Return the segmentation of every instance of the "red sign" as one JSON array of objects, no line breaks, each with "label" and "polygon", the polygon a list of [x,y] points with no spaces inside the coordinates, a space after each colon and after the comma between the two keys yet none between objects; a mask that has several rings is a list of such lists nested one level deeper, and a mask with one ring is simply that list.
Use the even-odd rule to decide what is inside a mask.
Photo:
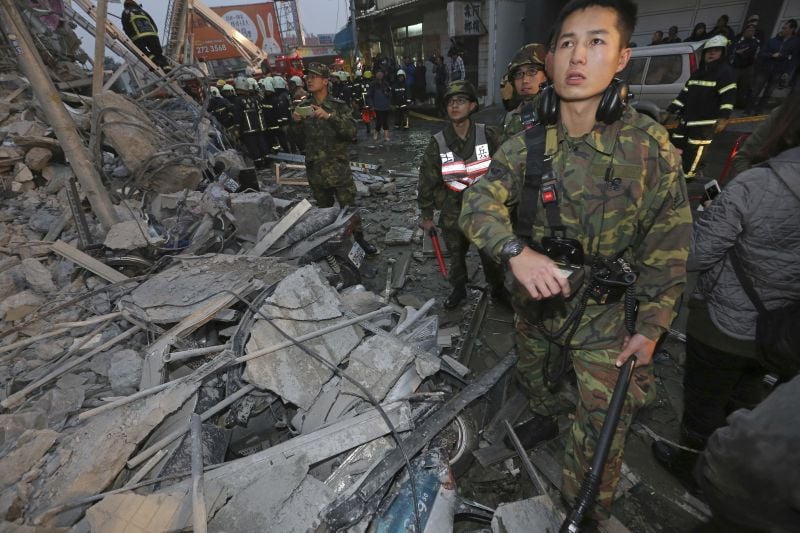
[{"label": "red sign", "polygon": [[[257,46],[266,54],[279,54],[282,50],[281,40],[277,18],[273,3],[254,4],[234,6],[212,7],[211,9],[223,18],[233,27]],[[210,26],[199,17],[195,15],[192,31],[194,38],[194,57],[212,60],[234,58],[239,56],[237,50],[225,36]]]}]

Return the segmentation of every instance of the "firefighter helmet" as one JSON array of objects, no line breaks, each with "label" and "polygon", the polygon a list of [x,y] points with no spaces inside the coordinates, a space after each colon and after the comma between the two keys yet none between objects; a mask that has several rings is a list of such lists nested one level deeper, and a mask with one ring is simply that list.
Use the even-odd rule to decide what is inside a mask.
[{"label": "firefighter helmet", "polygon": [[343,82],[346,82],[348,79],[348,73],[344,71],[339,71],[338,74],[339,79]]},{"label": "firefighter helmet", "polygon": [[279,76],[273,76],[272,79],[272,84],[275,89],[286,89],[286,83],[283,77]]},{"label": "firefighter helmet", "polygon": [[373,76],[373,75],[372,71],[368,70],[363,74],[363,77],[367,79],[371,79]]},{"label": "firefighter helmet", "polygon": [[452,96],[459,95],[467,96],[470,100],[477,103],[478,101],[478,95],[476,89],[469,81],[463,80],[457,80],[449,84],[444,95],[444,101],[447,102]]},{"label": "firefighter helmet", "polygon": [[403,69],[399,69],[396,74],[397,77],[401,76],[405,77],[406,75],[405,71]]},{"label": "firefighter helmet", "polygon": [[228,84],[225,84],[222,88],[222,92],[223,94],[228,93],[235,93],[235,89],[232,85]]},{"label": "firefighter helmet", "polygon": [[265,77],[260,80],[260,81],[263,88],[265,92],[275,92],[275,91],[272,80],[270,77]]},{"label": "firefighter helmet", "polygon": [[251,77],[246,79],[246,83],[247,82],[248,89],[252,91],[256,91],[260,88],[259,87],[258,81]]},{"label": "firefighter helmet", "polygon": [[249,90],[249,85],[247,80],[248,79],[240,76],[234,80],[234,86],[237,91],[242,90]]},{"label": "firefighter helmet", "polygon": [[216,97],[220,97],[221,95],[219,90],[218,87],[214,86],[212,86],[209,88],[209,92],[211,96]]},{"label": "firefighter helmet", "polygon": [[362,71],[360,70],[356,70],[355,73],[355,78],[362,77]]},{"label": "firefighter helmet", "polygon": [[516,52],[508,66],[507,73],[512,74],[515,70],[524,65],[537,65],[544,69],[547,50],[544,45],[536,43],[531,43],[523,46]]},{"label": "firefighter helmet", "polygon": [[721,35],[715,35],[706,41],[703,47],[703,50],[707,50],[711,48],[717,48],[719,47],[724,49],[728,46],[729,42],[725,36]]},{"label": "firefighter helmet", "polygon": [[228,83],[223,79],[218,79],[216,83],[217,87],[221,88],[222,87]]},{"label": "firefighter helmet", "polygon": [[301,86],[303,85],[303,81],[302,80],[299,76],[295,75],[290,78],[290,82],[294,83],[297,86]]}]

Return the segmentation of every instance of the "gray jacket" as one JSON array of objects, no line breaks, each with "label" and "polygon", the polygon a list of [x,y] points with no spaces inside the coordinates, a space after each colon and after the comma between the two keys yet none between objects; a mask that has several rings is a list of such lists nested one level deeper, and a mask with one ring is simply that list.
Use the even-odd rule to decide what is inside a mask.
[{"label": "gray jacket", "polygon": [[785,151],[765,163],[736,176],[695,223],[687,269],[701,272],[693,297],[706,300],[712,321],[724,333],[736,339],[751,340],[755,337],[756,310],[739,282],[731,263],[728,253],[735,250],[766,309],[776,309],[800,300],[800,146]]}]

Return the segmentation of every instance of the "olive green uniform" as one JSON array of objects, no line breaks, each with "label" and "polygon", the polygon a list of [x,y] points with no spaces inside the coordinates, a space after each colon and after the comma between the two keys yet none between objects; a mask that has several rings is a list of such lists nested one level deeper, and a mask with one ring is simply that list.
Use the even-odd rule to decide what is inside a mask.
[{"label": "olive green uniform", "polygon": [[[306,173],[314,197],[319,207],[329,207],[333,205],[335,196],[341,206],[354,205],[356,192],[349,161],[348,150],[356,131],[356,126],[350,115],[350,110],[346,103],[328,96],[319,106],[331,115],[329,119],[320,119],[309,117],[297,122],[292,121],[290,129],[294,137],[301,141],[306,150]],[[303,102],[299,107],[309,106],[314,102],[313,98]]]},{"label": "olive green uniform", "polygon": [[[442,167],[439,146],[433,136],[424,152],[420,168],[418,187],[418,203],[423,219],[433,219],[434,208],[441,210],[439,224],[450,258],[448,273],[450,283],[455,287],[467,285],[468,276],[465,258],[469,247],[469,241],[457,224],[464,193],[454,191],[446,186],[442,177]],[[472,120],[466,136],[463,140],[458,136],[450,123],[442,130],[448,147],[463,160],[469,159],[475,151],[476,125]],[[489,258],[485,253],[481,252],[481,258],[486,278],[492,288],[503,286],[503,270],[498,261]],[[500,146],[501,136],[494,127],[485,128],[490,155]]]},{"label": "olive green uniform", "polygon": [[[546,154],[552,155],[562,224],[567,228],[566,236],[580,241],[586,253],[614,257],[621,253],[639,275],[635,288],[639,306],[635,331],[656,341],[674,319],[674,306],[685,285],[685,268],[691,229],[691,218],[680,160],[663,127],[628,107],[620,120],[609,126],[598,122],[590,134],[580,138],[567,138],[561,127],[549,126]],[[579,401],[565,453],[563,494],[574,500],[591,460],[618,372],[614,364],[626,335],[623,302],[599,305],[590,300],[569,348],[577,379]],[[460,219],[461,227],[472,242],[497,259],[504,243],[513,237],[512,214],[518,208],[526,164],[525,132],[506,141],[499,149],[486,176],[466,192]],[[566,301],[561,297],[535,303],[519,284],[514,291],[518,351],[521,357],[518,368],[535,411],[549,415],[556,402],[543,381],[542,362],[550,346],[541,329],[556,331],[580,300],[580,295]],[[620,473],[625,434],[636,409],[654,397],[652,366],[637,367],[599,489],[597,514],[602,517],[611,504]],[[545,212],[540,204],[532,233],[535,242],[548,234]],[[606,180],[609,165],[618,184]]]}]

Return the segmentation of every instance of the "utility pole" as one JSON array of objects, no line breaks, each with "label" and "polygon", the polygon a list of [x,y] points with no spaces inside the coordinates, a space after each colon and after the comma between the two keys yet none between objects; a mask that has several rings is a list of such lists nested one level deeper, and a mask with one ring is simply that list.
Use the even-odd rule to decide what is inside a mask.
[{"label": "utility pole", "polygon": [[[88,152],[76,129],[74,121],[66,110],[58,92],[50,77],[38,52],[33,44],[33,39],[13,0],[0,0],[0,18],[4,23],[7,36],[17,54],[17,60],[21,70],[28,80],[38,103],[55,133],[63,150],[95,213],[103,226],[107,230],[118,221],[113,205],[96,169],[91,162]],[[102,61],[95,68],[103,69]],[[97,41],[104,42],[100,37]]]},{"label": "utility pole", "polygon": [[352,65],[354,71],[357,62],[358,50],[358,34],[356,22],[356,15],[355,0],[350,0],[351,14],[352,29],[353,51]]}]

